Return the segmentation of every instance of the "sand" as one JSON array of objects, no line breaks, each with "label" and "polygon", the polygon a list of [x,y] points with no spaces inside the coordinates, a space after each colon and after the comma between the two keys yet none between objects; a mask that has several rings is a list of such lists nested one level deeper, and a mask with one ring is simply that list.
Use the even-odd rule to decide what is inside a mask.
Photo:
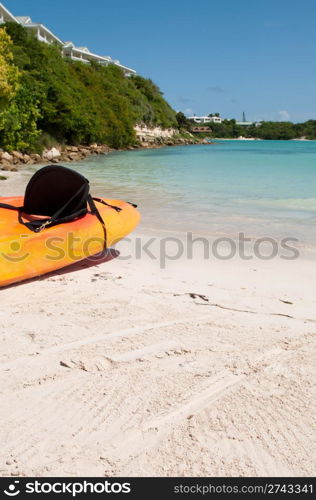
[{"label": "sand", "polygon": [[183,257],[176,261],[168,262],[165,269],[148,257],[124,259],[126,252],[135,247],[135,237],[146,237],[137,231],[132,242],[119,244],[111,256],[94,265],[84,262],[60,272],[26,283],[1,290],[0,329],[0,396],[1,416],[0,439],[0,475],[49,476],[311,476],[315,470],[312,457],[315,362],[313,355],[316,328],[315,255],[304,256],[292,262],[279,259],[243,261],[237,258],[227,261],[203,260],[200,254],[190,261]]}]

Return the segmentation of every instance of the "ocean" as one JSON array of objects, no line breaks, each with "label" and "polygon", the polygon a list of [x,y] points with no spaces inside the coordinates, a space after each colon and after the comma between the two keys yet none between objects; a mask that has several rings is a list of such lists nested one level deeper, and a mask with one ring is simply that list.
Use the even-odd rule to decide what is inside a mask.
[{"label": "ocean", "polygon": [[142,223],[140,228],[171,232],[190,232],[203,235],[237,237],[241,231],[248,237],[296,238],[301,246],[316,246],[316,141],[218,141],[214,144],[190,146],[168,147],[157,149],[116,152],[106,156],[95,156],[75,166],[90,179],[93,193],[111,198],[121,198],[137,203],[142,214]]}]

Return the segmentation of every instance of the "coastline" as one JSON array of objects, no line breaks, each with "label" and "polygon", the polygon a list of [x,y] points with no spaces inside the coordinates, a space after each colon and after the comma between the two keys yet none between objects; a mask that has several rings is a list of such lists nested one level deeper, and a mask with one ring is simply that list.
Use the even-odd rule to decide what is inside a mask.
[{"label": "coastline", "polygon": [[93,155],[105,155],[116,152],[149,149],[156,149],[164,147],[205,144],[203,145],[210,145],[213,143],[203,138],[202,139],[177,137],[173,138],[168,137],[166,138],[161,137],[149,142],[143,141],[133,146],[129,146],[123,149],[114,149],[105,144],[101,144],[66,146],[57,145],[49,149],[45,149],[42,154],[32,153],[28,154],[17,151],[8,152],[0,150],[0,171],[5,177],[5,172],[17,172],[20,167],[33,165],[37,165],[65,163],[83,161]]},{"label": "coastline", "polygon": [[[168,193],[169,177],[166,169],[165,178],[160,181],[166,183],[166,196],[160,193],[161,207],[154,201],[157,197],[156,189],[147,189],[141,179],[150,171],[151,176],[158,175],[153,184],[159,185],[159,170],[154,166],[162,160],[165,165],[175,156],[172,150],[159,151],[146,154],[147,148],[132,153],[115,151],[115,154],[95,156],[82,161],[75,161],[73,167],[84,175],[89,175],[92,192],[97,196],[117,197],[121,199],[130,199],[140,204],[143,212],[141,227],[145,230],[162,232],[170,236],[182,231],[184,235],[188,233],[213,241],[219,238],[228,238],[238,244],[239,236],[244,236],[253,244],[257,238],[270,236],[281,248],[283,239],[290,236],[296,240],[294,246],[303,252],[314,252],[316,242],[312,232],[312,223],[303,224],[299,219],[305,210],[309,217],[314,216],[312,199],[293,200],[287,193],[279,193],[282,199],[270,200],[238,199],[232,204],[228,195],[227,207],[224,200],[210,197],[209,204],[210,215],[201,217],[199,211],[203,209],[198,202],[192,205],[187,205],[183,187],[177,186],[182,195],[173,201]],[[15,172],[4,172],[6,180],[0,180],[0,197],[22,195],[29,180],[37,168],[44,166],[48,162],[37,165],[24,165]],[[225,146],[218,150],[213,148],[208,156],[206,148],[186,149],[180,146],[175,152],[178,163],[183,169],[195,164],[197,170],[200,154],[214,162],[226,152]],[[135,165],[135,183],[131,177],[133,188],[129,189],[129,184],[124,179],[124,168]],[[172,200],[169,216],[165,217],[168,205]],[[182,222],[178,220],[177,211],[183,213]],[[259,147],[270,146],[260,142]],[[174,175],[175,170],[173,167],[169,174]],[[242,166],[247,165],[243,159]],[[236,215],[234,211],[234,205],[237,210]],[[233,159],[236,166],[237,158]],[[238,148],[238,143],[233,149]]]},{"label": "coastline", "polygon": [[[231,141],[243,140],[250,141],[269,141],[269,139],[265,139],[249,137],[250,138],[244,137],[230,138],[216,137],[212,137],[212,140]],[[316,139],[296,138],[292,139],[287,139],[287,141],[291,141],[306,142],[304,141],[311,142],[315,142],[316,140]]]},{"label": "coastline", "polygon": [[[240,137],[236,138],[209,137],[197,138],[170,137],[164,138],[160,137],[149,142],[144,141],[134,145],[121,149],[114,149],[104,144],[57,146],[48,150],[44,150],[42,154],[32,153],[29,154],[18,151],[7,152],[0,149],[0,177],[5,177],[7,172],[16,172],[22,167],[30,165],[36,165],[41,166],[49,164],[54,164],[76,162],[83,161],[93,155],[105,155],[116,152],[150,149],[159,149],[165,147],[187,146],[200,145],[216,145],[216,141],[265,141],[265,139]],[[306,142],[315,142],[316,140],[310,139],[295,138],[288,141]]]},{"label": "coastline", "polygon": [[[34,172],[30,167],[26,166],[17,172],[5,172],[6,176],[6,181],[0,181],[0,197],[4,197],[15,196],[24,192],[27,184]],[[146,238],[148,236],[160,239],[174,237],[183,242],[184,248],[187,243],[187,230],[183,229],[167,227],[165,224],[162,228],[160,223],[152,227],[142,221],[138,230],[139,233]],[[193,230],[192,238],[201,238],[208,241],[211,247],[216,239],[228,238],[238,246],[239,242],[239,231],[229,231],[211,230],[208,226],[207,230],[201,228]],[[316,247],[312,241],[297,241],[294,246],[299,252],[302,259],[312,261],[316,259]],[[246,238],[245,250],[247,254],[252,252],[253,246],[260,235],[253,232],[248,227],[245,219],[245,227],[242,232]],[[280,248],[282,236],[275,235],[274,239]],[[223,254],[228,251],[223,248]],[[268,247],[266,252],[269,253]],[[191,234],[191,230],[188,232]]]}]

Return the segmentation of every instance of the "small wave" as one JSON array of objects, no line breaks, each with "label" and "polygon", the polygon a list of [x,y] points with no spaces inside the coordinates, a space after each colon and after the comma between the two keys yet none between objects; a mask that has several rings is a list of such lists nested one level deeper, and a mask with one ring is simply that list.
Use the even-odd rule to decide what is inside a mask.
[{"label": "small wave", "polygon": [[258,206],[274,208],[278,208],[307,211],[316,211],[316,198],[288,198],[286,199],[239,199],[235,201],[237,202],[246,205]]}]

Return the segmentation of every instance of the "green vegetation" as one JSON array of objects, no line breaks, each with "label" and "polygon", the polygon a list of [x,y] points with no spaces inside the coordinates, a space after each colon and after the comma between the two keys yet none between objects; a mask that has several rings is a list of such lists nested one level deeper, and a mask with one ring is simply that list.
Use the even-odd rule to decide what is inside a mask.
[{"label": "green vegetation", "polygon": [[148,125],[160,126],[164,128],[178,126],[176,114],[164,99],[162,93],[152,81],[139,76],[125,77],[120,68],[114,65],[104,67],[98,64],[87,64],[69,61],[61,57],[60,48],[39,42],[20,25],[9,23],[0,28],[0,147],[10,151],[16,149],[27,152],[40,151],[48,144],[64,143],[73,145],[78,144],[104,143],[117,149],[136,143],[134,124],[143,122]]},{"label": "green vegetation", "polygon": [[247,128],[242,135],[247,136],[263,139],[272,140],[289,140],[294,138],[298,136],[295,124],[288,122],[262,122],[262,124],[257,127],[253,125]]},{"label": "green vegetation", "polygon": [[214,137],[232,138],[236,138],[243,134],[241,130],[240,131],[241,127],[238,127],[235,120],[223,120],[223,122],[219,124],[220,123],[213,123],[205,124],[205,125],[210,127],[212,131],[211,136]]},{"label": "green vegetation", "polygon": [[[191,137],[188,133],[193,125],[183,113],[176,113],[165,100],[160,90],[151,80],[138,76],[126,78],[120,68],[114,65],[105,67],[95,63],[87,64],[67,60],[62,57],[59,48],[38,41],[19,24],[8,23],[0,28],[0,147],[9,151],[16,149],[25,152],[40,152],[46,147],[51,147],[58,144],[80,144],[103,143],[115,148],[123,148],[136,143],[134,125],[141,122],[147,125],[178,128],[180,138]],[[316,139],[316,119],[302,124],[295,124],[287,122],[263,122],[260,127],[252,126],[246,127],[238,126],[234,120],[224,120],[222,124],[211,123],[212,137],[236,138],[240,135],[265,139],[290,139],[303,136],[309,139]]]},{"label": "green vegetation", "polygon": [[[288,140],[304,136],[307,139],[316,139],[316,120],[310,120],[304,123],[295,124],[290,122],[262,122],[260,126],[253,125],[249,126],[243,126],[237,125],[235,120],[224,120],[221,124],[214,123],[206,124],[208,126],[212,129],[212,133],[207,135],[211,137],[230,138],[237,138],[241,136],[252,138],[271,140]],[[194,122],[190,122],[191,127],[196,125]]]},{"label": "green vegetation", "polygon": [[0,101],[1,107],[5,106],[15,95],[18,89],[19,72],[17,68],[13,63],[12,42],[10,38],[7,34],[5,30],[0,30]]},{"label": "green vegetation", "polygon": [[185,129],[190,130],[191,126],[192,128],[192,123],[182,112],[178,112],[176,116],[178,127],[180,129]]}]

